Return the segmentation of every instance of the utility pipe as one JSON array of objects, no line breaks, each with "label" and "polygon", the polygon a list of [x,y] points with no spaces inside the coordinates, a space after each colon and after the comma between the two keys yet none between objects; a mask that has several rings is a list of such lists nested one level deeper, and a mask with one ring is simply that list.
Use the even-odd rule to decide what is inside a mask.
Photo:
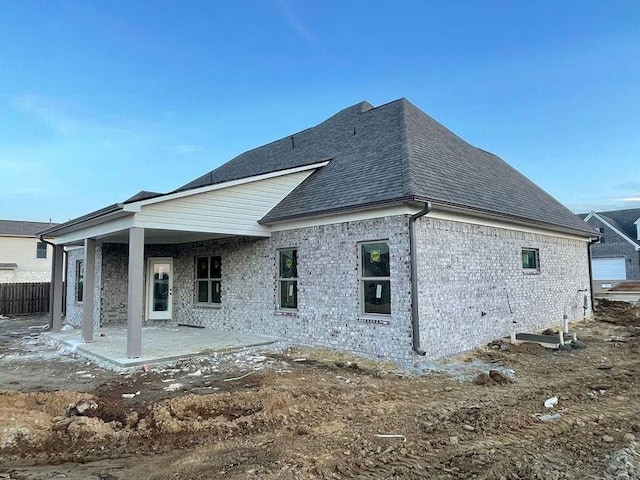
[{"label": "utility pipe", "polygon": [[426,355],[426,351],[422,350],[420,346],[419,314],[418,301],[418,283],[417,260],[417,241],[415,229],[415,223],[417,219],[431,212],[432,208],[431,202],[424,202],[424,208],[417,213],[411,216],[409,220],[410,259],[411,279],[411,300],[412,322],[412,329],[413,351],[417,354],[422,356]]}]

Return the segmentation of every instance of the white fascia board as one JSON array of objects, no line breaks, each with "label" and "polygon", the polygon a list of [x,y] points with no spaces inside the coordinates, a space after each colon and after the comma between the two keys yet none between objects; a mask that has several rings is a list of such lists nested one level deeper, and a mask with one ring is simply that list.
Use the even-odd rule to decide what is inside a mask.
[{"label": "white fascia board", "polygon": [[114,219],[98,224],[74,231],[69,233],[56,236],[53,243],[57,245],[64,245],[77,242],[89,238],[95,238],[100,237],[125,230],[134,227],[134,215],[130,215],[128,216]]},{"label": "white fascia board", "polygon": [[592,212],[593,216],[603,223],[617,234],[622,238],[629,243],[634,247],[635,251],[639,251],[640,247],[635,241],[619,230],[612,225],[595,212]]},{"label": "white fascia board", "polygon": [[311,227],[377,218],[390,216],[403,215],[413,215],[422,209],[403,204],[400,205],[374,208],[356,210],[327,215],[317,216],[307,218],[276,223],[270,226],[272,231],[280,231]]},{"label": "white fascia board", "polygon": [[589,222],[587,221],[592,218],[595,214],[594,210],[593,212],[592,210],[584,219],[585,222]]},{"label": "white fascia board", "polygon": [[258,224],[242,226],[231,229],[224,226],[217,226],[214,228],[209,228],[201,226],[197,226],[181,225],[177,227],[163,223],[143,221],[136,220],[133,226],[147,229],[168,230],[182,232],[207,233],[234,236],[242,235],[260,237],[267,237],[271,236],[271,230]]},{"label": "white fascia board", "polygon": [[123,210],[129,212],[139,212],[143,206],[199,194],[212,191],[272,178],[315,169],[325,166],[331,161],[327,160],[321,162],[279,171],[248,177],[221,183],[187,190],[139,201],[130,203],[124,205]]}]

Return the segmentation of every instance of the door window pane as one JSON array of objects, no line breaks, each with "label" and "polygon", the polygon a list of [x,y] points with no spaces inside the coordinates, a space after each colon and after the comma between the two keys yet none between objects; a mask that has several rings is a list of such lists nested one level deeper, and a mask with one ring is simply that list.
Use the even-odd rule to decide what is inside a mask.
[{"label": "door window pane", "polygon": [[169,289],[169,276],[168,272],[169,266],[166,264],[154,264],[153,291],[153,311],[160,312],[164,312],[168,311]]}]

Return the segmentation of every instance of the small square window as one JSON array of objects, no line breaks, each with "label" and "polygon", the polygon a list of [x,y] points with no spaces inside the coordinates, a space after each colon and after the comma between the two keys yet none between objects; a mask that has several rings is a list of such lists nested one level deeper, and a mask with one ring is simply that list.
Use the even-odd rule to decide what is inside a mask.
[{"label": "small square window", "polygon": [[539,249],[522,248],[522,268],[526,271],[532,272],[540,270],[539,255]]},{"label": "small square window", "polygon": [[38,242],[37,245],[37,252],[36,258],[41,259],[46,259],[47,257],[47,244],[43,242]]}]

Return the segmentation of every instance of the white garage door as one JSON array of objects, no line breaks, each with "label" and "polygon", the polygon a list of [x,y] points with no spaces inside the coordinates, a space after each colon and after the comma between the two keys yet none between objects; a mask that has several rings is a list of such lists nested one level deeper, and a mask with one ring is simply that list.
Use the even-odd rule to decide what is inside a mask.
[{"label": "white garage door", "polygon": [[592,259],[592,272],[594,280],[626,280],[625,259],[623,258],[608,258]]}]

